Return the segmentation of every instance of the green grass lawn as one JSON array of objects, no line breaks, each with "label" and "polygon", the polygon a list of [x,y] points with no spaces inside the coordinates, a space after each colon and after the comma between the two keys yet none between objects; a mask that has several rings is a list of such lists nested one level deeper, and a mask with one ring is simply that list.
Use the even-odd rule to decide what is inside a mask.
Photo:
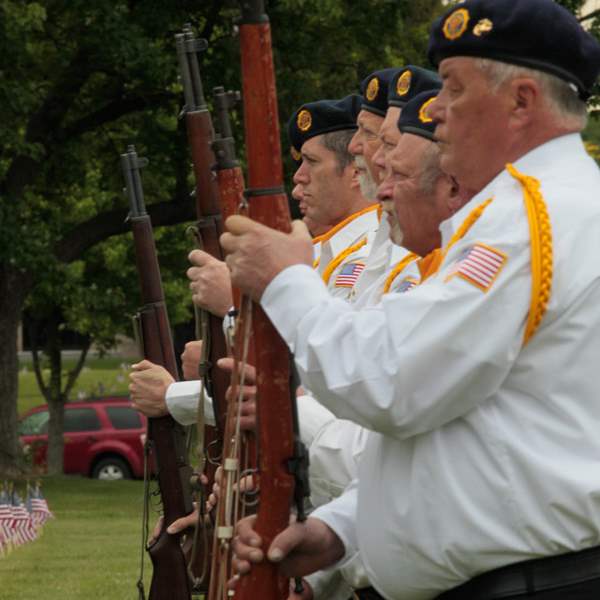
[{"label": "green grass lawn", "polygon": [[[106,482],[76,477],[62,477],[44,478],[42,489],[56,518],[47,522],[40,538],[14,550],[11,554],[0,559],[0,597],[4,600],[63,600],[87,599],[134,600],[138,598],[136,586],[139,568],[143,482],[137,481]],[[147,560],[146,593],[151,568]]]},{"label": "green grass lawn", "polygon": [[[128,391],[128,371],[129,363],[118,357],[105,357],[103,358],[89,358],[72,390],[70,400],[74,401],[80,398],[86,398],[110,395],[126,395]],[[20,416],[31,408],[46,403],[40,391],[30,361],[21,361],[19,373],[19,389],[18,412]],[[68,359],[64,361],[64,373],[74,366],[75,360]]]}]

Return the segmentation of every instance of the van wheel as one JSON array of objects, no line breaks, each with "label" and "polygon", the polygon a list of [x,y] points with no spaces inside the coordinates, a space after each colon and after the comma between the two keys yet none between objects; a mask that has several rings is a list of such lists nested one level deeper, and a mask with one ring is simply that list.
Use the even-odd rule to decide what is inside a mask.
[{"label": "van wheel", "polygon": [[95,466],[92,472],[92,477],[101,480],[112,480],[131,479],[131,471],[127,463],[123,460],[117,457],[107,457],[100,460]]}]

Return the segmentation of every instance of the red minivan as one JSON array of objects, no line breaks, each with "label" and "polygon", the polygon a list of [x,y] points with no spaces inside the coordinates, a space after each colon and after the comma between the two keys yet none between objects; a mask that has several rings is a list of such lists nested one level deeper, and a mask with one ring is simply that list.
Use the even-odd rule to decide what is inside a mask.
[{"label": "red minivan", "polygon": [[[146,432],[146,418],[131,407],[130,401],[125,397],[111,397],[81,402],[72,402],[65,404],[64,423],[64,473],[69,474],[80,474],[104,480],[126,479],[134,477],[143,477],[143,443]],[[19,422],[19,437],[25,448],[29,447],[34,465],[45,467],[47,451],[48,405],[31,408]]]}]

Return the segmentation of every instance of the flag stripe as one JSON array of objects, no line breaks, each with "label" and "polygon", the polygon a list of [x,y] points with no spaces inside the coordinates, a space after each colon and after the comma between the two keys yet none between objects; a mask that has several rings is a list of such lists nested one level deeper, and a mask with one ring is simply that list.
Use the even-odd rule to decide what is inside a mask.
[{"label": "flag stripe", "polygon": [[485,291],[489,289],[506,261],[506,255],[496,249],[480,244],[475,244],[462,252],[457,262],[452,269],[446,281],[457,275],[473,283],[478,287]]}]

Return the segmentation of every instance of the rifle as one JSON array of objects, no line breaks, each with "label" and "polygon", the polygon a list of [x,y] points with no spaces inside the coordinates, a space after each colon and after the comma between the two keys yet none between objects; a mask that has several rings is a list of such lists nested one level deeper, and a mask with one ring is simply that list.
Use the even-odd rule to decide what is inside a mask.
[{"label": "rifle", "polygon": [[[301,478],[307,474],[307,454],[297,436],[297,425],[294,421],[294,403],[290,398],[291,381],[289,352],[287,347],[259,305],[254,304],[252,317],[257,375],[257,413],[259,454],[258,473],[260,500],[255,529],[262,540],[265,552],[275,536],[288,526],[291,503],[296,500],[300,519],[304,518],[301,495],[308,490],[308,483]],[[249,204],[249,216],[257,221],[283,231],[290,231],[290,216],[287,196],[284,190],[276,91],[269,20],[264,9],[264,0],[242,0],[242,16],[239,22],[244,108],[245,136],[248,161],[248,185],[245,196]],[[279,575],[277,565],[265,560],[252,568],[250,574],[241,578],[236,589],[236,600],[285,600],[289,593],[288,580]]]},{"label": "rifle", "polygon": [[[185,430],[169,415],[162,418],[148,418],[147,445],[151,450],[156,461],[157,477],[164,515],[163,523],[159,536],[153,544],[147,548],[153,565],[153,571],[149,596],[149,600],[190,600],[191,594],[186,562],[181,546],[181,534],[171,535],[166,532],[166,527],[175,520],[191,513],[193,509],[191,498],[190,481],[192,470],[186,460]],[[134,240],[135,252],[143,305],[136,316],[138,337],[145,359],[163,366],[177,379],[177,368],[150,218],[146,212],[140,173],[140,169],[148,164],[147,159],[138,158],[134,146],[129,146],[127,152],[121,155],[121,163],[130,204],[130,219]],[[144,598],[143,583],[140,577],[138,584],[140,598]]]},{"label": "rifle", "polygon": [[[194,229],[199,247],[219,260],[224,260],[218,238],[222,231],[222,208],[228,215],[233,213],[240,201],[231,197],[232,190],[230,172],[235,182],[236,165],[231,165],[228,160],[229,139],[226,134],[216,136],[204,94],[198,58],[198,53],[207,48],[207,42],[195,38],[191,26],[187,25],[183,32],[175,36],[178,59],[185,100],[185,105],[182,112],[185,117],[196,183],[193,195],[196,202],[197,223]],[[208,489],[212,488],[215,471],[215,456],[221,456],[226,416],[225,393],[229,383],[226,373],[216,368],[216,360],[227,355],[227,343],[224,335],[222,318],[196,308],[196,323],[202,331],[197,337],[203,340],[203,356],[199,371],[205,388],[212,399],[217,429],[204,425],[201,410],[198,420],[199,452],[204,442],[206,455],[212,448],[212,458],[207,465]],[[191,553],[191,563],[202,565],[198,577],[190,570],[195,590],[208,591],[211,582],[210,571],[207,567],[211,564],[211,545],[208,541],[207,526],[202,509],[200,511]],[[200,551],[198,542],[200,528],[204,528],[203,545]],[[220,156],[218,161],[213,147]],[[221,174],[217,177],[215,169]]]},{"label": "rifle", "polygon": [[[241,384],[239,371],[235,368],[232,377],[232,393],[228,402],[223,447],[223,477],[221,483],[222,492],[218,502],[213,547],[209,600],[222,600],[228,597],[227,582],[232,575],[231,564],[231,543],[235,522],[240,510],[248,507],[240,499],[240,489],[235,487],[235,483],[240,480],[241,474],[255,469],[256,459],[256,447],[254,435],[247,431],[243,440],[239,430],[237,405],[238,399],[235,390],[239,390]],[[228,110],[239,100],[239,92],[227,92],[221,87],[215,87],[213,91],[217,128],[217,133],[213,146],[217,159],[216,170],[220,193],[222,210],[225,217],[234,214],[244,207],[244,178],[235,153],[235,143],[232,133]],[[235,332],[236,341],[240,331],[246,331],[245,346],[243,342],[234,344],[234,359],[236,364],[253,362],[250,335],[248,329],[251,323],[247,319],[247,304],[243,306],[239,290],[233,289],[237,318]]]},{"label": "rifle", "polygon": [[[219,201],[219,187],[213,170],[216,162],[212,146],[215,137],[210,113],[205,100],[197,54],[207,48],[206,40],[196,39],[190,26],[186,26],[183,32],[175,36],[181,79],[184,89],[185,105],[182,111],[185,117],[196,185],[194,193],[198,220],[196,226],[201,242],[201,248],[219,260],[224,260],[219,241],[219,237],[223,230],[222,219]],[[222,326],[222,319],[214,315],[208,315],[208,336],[204,343],[209,345],[208,352],[208,368],[202,373],[207,391],[212,398],[219,438],[222,439],[225,416],[225,393],[229,383],[227,374],[216,368],[217,360],[227,355],[227,348]]]}]

